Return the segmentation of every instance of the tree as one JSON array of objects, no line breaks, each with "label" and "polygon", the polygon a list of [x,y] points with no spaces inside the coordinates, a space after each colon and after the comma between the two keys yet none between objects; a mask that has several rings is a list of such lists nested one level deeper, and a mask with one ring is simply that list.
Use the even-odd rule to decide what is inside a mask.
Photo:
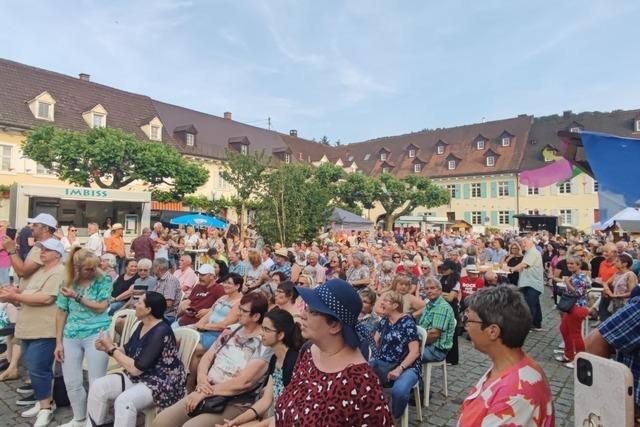
[{"label": "tree", "polygon": [[253,196],[257,195],[262,189],[265,174],[270,165],[270,157],[267,156],[264,151],[256,151],[247,154],[243,154],[234,150],[227,149],[226,152],[227,161],[224,168],[221,172],[222,178],[230,184],[236,191],[237,196],[240,200],[240,226],[245,215],[246,207],[246,202]]},{"label": "tree", "polygon": [[326,135],[322,137],[318,142],[323,145],[329,146],[331,145],[330,141]]},{"label": "tree", "polygon": [[364,208],[369,209],[373,208],[381,190],[380,181],[376,179],[360,173],[347,174],[346,179],[339,184],[337,192],[337,197],[339,201],[348,207],[350,211]]},{"label": "tree", "polygon": [[89,186],[94,183],[100,188],[117,189],[124,187],[138,180],[142,181],[154,188],[166,185],[174,196],[179,197],[193,192],[208,181],[208,171],[201,166],[185,160],[175,148],[159,142],[137,140],[135,135],[113,128],[94,128],[84,132],[77,132],[49,126],[41,126],[30,132],[22,146],[24,155],[53,171],[63,180],[79,186]]},{"label": "tree", "polygon": [[264,189],[257,212],[257,222],[258,232],[269,242],[278,242],[288,245],[299,239],[311,240],[317,237],[318,230],[327,223],[331,213],[333,196],[331,187],[326,185],[326,179],[336,171],[329,168],[315,168],[309,165],[299,164],[286,164],[272,171],[266,176]]},{"label": "tree", "polygon": [[391,231],[397,218],[409,214],[419,207],[432,208],[440,206],[449,203],[450,197],[448,191],[432,183],[428,178],[419,176],[412,175],[399,179],[392,175],[384,172],[379,178],[380,185],[376,190],[376,198],[385,210],[386,214],[385,223],[385,229]]}]

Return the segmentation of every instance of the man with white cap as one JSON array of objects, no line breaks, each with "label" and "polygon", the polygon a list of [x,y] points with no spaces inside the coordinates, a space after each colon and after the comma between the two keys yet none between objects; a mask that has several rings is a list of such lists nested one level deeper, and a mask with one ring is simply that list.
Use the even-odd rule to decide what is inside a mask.
[{"label": "man with white cap", "polygon": [[22,417],[37,417],[34,426],[45,426],[52,421],[54,406],[52,400],[52,391],[54,352],[56,341],[56,308],[55,301],[64,278],[64,267],[61,261],[65,253],[64,246],[58,239],[49,238],[40,242],[36,246],[39,250],[42,267],[30,276],[28,283],[20,288],[12,287],[6,287],[0,290],[0,300],[9,302],[20,306],[15,329],[15,337],[21,339],[24,361],[29,373],[36,403],[34,407],[22,413]]},{"label": "man with white cap", "polygon": [[[36,244],[31,248],[24,261],[16,250],[16,242],[5,235],[3,239],[3,244],[5,249],[9,255],[12,266],[16,274],[20,278],[19,285],[20,289],[26,288],[34,273],[38,271],[43,265],[40,256],[41,249]],[[51,214],[41,213],[35,217],[27,219],[27,223],[31,226],[33,239],[37,242],[46,240],[52,237],[57,228],[57,221]],[[7,338],[7,345],[10,365],[0,376],[0,381],[18,378],[18,362],[20,358],[21,348],[19,342],[12,346],[13,336]],[[36,402],[25,397],[22,404],[29,404]]]},{"label": "man with white cap", "polygon": [[194,323],[204,316],[213,305],[224,293],[224,286],[216,282],[215,271],[213,266],[209,264],[202,264],[196,272],[199,282],[191,290],[190,296],[182,301],[178,309],[178,320],[179,326],[186,326]]}]

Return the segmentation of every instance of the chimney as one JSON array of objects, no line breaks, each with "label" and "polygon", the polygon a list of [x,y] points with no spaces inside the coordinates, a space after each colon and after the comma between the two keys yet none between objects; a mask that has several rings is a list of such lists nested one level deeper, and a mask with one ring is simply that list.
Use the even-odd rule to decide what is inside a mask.
[{"label": "chimney", "polygon": [[570,118],[572,114],[572,111],[570,110],[565,110],[567,111],[563,111],[563,118],[566,119]]},{"label": "chimney", "polygon": [[290,129],[289,135],[293,137],[297,137],[298,135],[297,130],[293,129],[291,131]]},{"label": "chimney", "polygon": [[232,113],[230,112],[224,112],[224,119],[228,120],[232,120]]},{"label": "chimney", "polygon": [[79,75],[79,79],[83,81],[90,81],[90,75],[85,73],[80,73]]}]

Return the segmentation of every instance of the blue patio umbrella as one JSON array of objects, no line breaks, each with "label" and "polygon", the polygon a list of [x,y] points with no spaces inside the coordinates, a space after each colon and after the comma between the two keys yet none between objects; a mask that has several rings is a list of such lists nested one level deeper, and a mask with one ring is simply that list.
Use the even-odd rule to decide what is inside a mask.
[{"label": "blue patio umbrella", "polygon": [[226,228],[227,223],[215,217],[198,213],[200,214],[194,214],[186,215],[178,217],[171,219],[170,223],[176,225],[189,225],[197,227],[205,227]]}]

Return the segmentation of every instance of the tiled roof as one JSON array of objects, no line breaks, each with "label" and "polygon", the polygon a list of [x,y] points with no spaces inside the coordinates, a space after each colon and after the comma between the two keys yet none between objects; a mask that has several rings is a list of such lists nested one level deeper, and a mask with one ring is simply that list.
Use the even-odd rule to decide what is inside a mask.
[{"label": "tiled roof", "polygon": [[545,163],[541,151],[547,146],[559,149],[560,141],[556,132],[563,130],[568,130],[572,127],[580,127],[584,130],[600,132],[621,136],[639,138],[640,133],[634,131],[634,121],[640,117],[640,110],[619,110],[610,112],[586,112],[575,114],[568,112],[562,115],[554,115],[535,118],[532,126],[525,150],[525,154],[520,170],[528,170],[543,167]]},{"label": "tiled roof", "polygon": [[[432,177],[458,176],[518,171],[528,137],[532,116],[522,115],[514,118],[443,129],[431,130],[396,136],[375,139],[347,145],[340,147],[343,156],[353,156],[359,167],[365,174],[380,175],[382,168],[379,153],[383,148],[388,150],[387,162],[395,165],[393,173],[400,177],[412,174],[414,158],[409,157],[407,148],[411,144],[416,147],[416,154],[424,163],[420,175]],[[486,166],[485,153],[488,148],[498,154],[494,168]],[[501,137],[505,131],[513,135],[510,147],[501,146]],[[446,159],[453,154],[459,161],[455,170],[448,170]],[[475,142],[481,134],[486,140],[484,149],[478,150]],[[441,141],[445,143],[444,154],[437,155],[435,146]]]},{"label": "tiled roof", "polygon": [[[140,139],[148,139],[140,127],[157,115],[149,97],[135,94],[88,81],[3,59],[0,59],[0,124],[28,128],[49,123],[68,129],[82,131],[90,129],[81,115],[101,103],[107,112],[107,126],[120,128],[128,132],[135,133]],[[36,119],[29,108],[28,102],[46,91],[56,100],[54,111],[54,122]]]}]

